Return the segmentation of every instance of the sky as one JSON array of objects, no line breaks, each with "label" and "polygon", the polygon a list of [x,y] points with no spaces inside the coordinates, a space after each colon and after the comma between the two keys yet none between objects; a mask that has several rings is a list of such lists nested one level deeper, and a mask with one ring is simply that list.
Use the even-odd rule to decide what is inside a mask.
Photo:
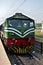
[{"label": "sky", "polygon": [[35,20],[36,24],[38,21],[38,23],[42,21],[43,21],[43,0],[0,0],[0,25],[3,23],[6,18],[11,16],[18,12],[21,13],[22,13],[31,18]]}]

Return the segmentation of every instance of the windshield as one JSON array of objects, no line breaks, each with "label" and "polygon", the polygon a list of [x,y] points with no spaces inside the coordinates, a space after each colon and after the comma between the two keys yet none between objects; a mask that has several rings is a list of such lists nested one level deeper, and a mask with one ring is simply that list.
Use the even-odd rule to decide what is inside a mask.
[{"label": "windshield", "polygon": [[30,21],[28,20],[10,20],[9,23],[9,25],[14,27],[21,28],[26,28],[30,26]]}]

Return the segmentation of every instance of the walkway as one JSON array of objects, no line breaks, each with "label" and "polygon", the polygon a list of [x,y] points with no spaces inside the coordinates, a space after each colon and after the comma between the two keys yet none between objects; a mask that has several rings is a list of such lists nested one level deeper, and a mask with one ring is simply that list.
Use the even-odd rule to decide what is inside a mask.
[{"label": "walkway", "polygon": [[3,46],[1,40],[0,41],[0,65],[11,65],[9,60],[7,56]]}]

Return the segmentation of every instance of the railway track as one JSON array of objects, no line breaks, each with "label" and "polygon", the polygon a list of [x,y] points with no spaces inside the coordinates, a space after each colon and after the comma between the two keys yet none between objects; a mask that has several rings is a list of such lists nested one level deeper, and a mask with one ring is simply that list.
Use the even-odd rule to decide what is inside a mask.
[{"label": "railway track", "polygon": [[41,53],[42,55],[43,51],[43,43],[41,42],[35,41],[34,48],[35,51]]},{"label": "railway track", "polygon": [[43,65],[43,63],[41,59],[43,58],[39,57],[41,56],[36,53],[34,54],[35,53],[30,54],[20,55],[8,53],[8,56],[11,63],[11,65]]}]

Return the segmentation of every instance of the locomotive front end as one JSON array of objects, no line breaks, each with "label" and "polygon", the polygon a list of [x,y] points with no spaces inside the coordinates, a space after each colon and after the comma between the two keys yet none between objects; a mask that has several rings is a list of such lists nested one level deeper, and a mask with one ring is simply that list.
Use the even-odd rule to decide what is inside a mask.
[{"label": "locomotive front end", "polygon": [[[26,19],[26,16],[23,17],[25,18],[20,17],[22,18],[18,17],[20,18],[15,17],[17,18],[11,18],[7,20],[7,25],[4,29],[5,33],[4,31],[4,34],[6,38],[6,45],[12,52],[16,53],[20,53],[21,54],[26,53],[31,51],[34,43],[35,41],[34,33],[35,25],[34,20],[31,19],[27,17]],[[20,16],[20,15],[19,14],[19,16]],[[22,14],[22,16],[23,16],[23,15]]]}]

